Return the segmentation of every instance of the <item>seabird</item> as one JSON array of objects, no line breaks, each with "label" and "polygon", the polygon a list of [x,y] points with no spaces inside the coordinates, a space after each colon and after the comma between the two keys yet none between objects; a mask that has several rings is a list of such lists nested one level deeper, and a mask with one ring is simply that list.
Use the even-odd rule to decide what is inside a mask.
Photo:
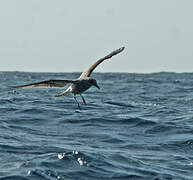
[{"label": "seabird", "polygon": [[54,96],[56,97],[60,97],[65,96],[70,93],[72,93],[77,104],[79,109],[80,109],[80,105],[76,98],[76,96],[78,93],[81,97],[83,101],[83,104],[86,104],[86,102],[83,96],[82,97],[82,93],[88,89],[92,86],[94,86],[100,89],[95,79],[90,77],[91,74],[96,67],[105,60],[110,58],[113,56],[118,54],[123,51],[125,47],[122,47],[112,52],[106,56],[96,61],[85,71],[80,75],[80,77],[74,80],[48,80],[34,83],[18,86],[11,86],[14,88],[64,88],[67,84],[71,84],[64,92],[64,93]]}]

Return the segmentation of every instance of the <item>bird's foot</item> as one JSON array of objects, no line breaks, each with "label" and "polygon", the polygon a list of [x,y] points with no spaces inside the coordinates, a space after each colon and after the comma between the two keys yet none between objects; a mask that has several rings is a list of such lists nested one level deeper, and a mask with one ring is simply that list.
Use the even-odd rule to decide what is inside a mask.
[{"label": "bird's foot", "polygon": [[83,104],[86,105],[86,102],[84,98],[83,100]]},{"label": "bird's foot", "polygon": [[81,110],[79,103],[78,105],[78,109]]}]

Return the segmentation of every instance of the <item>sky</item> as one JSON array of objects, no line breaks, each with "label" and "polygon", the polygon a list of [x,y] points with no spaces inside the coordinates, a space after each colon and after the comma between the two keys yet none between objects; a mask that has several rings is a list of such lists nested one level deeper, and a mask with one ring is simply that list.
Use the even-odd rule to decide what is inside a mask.
[{"label": "sky", "polygon": [[80,72],[84,70],[97,59],[106,55],[116,49],[125,46],[125,50],[120,54],[115,56],[97,67],[96,72],[111,72],[146,73],[165,71],[176,72],[193,72],[193,20],[192,22],[193,13],[192,9],[193,5],[193,0],[99,0],[95,1],[91,0],[83,0],[79,1],[75,0],[0,0],[0,71],[19,71],[42,72]]}]

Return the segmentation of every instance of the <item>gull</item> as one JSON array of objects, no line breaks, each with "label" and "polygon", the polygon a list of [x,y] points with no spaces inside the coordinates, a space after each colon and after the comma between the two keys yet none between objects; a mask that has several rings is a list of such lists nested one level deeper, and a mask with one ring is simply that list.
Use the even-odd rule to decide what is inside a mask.
[{"label": "gull", "polygon": [[39,82],[33,83],[28,84],[19,86],[11,86],[14,88],[64,88],[67,84],[71,84],[63,93],[55,96],[56,97],[60,97],[65,96],[70,93],[72,93],[77,104],[79,109],[80,109],[80,105],[76,98],[76,96],[78,93],[81,97],[83,101],[83,104],[86,104],[86,102],[82,94],[84,92],[92,86],[94,86],[99,89],[101,89],[100,88],[97,83],[96,79],[90,77],[91,74],[97,66],[105,60],[109,59],[113,56],[118,54],[123,51],[125,47],[122,47],[112,52],[104,57],[99,59],[92,64],[89,68],[80,75],[80,77],[74,80],[47,80]]}]

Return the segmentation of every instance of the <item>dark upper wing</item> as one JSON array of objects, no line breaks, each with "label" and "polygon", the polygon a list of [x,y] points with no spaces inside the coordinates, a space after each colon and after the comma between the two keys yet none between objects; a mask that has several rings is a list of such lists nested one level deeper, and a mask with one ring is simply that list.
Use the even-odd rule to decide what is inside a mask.
[{"label": "dark upper wing", "polygon": [[123,51],[125,47],[121,47],[123,48],[120,48],[112,52],[106,56],[98,60],[90,66],[87,70],[83,72],[79,78],[80,79],[85,77],[89,77],[94,69],[101,63],[105,60],[110,58],[115,55]]},{"label": "dark upper wing", "polygon": [[35,83],[28,84],[19,86],[11,86],[14,88],[55,88],[53,87],[57,88],[60,88],[65,87],[67,83],[76,83],[76,80],[45,80],[47,81],[43,81]]}]

